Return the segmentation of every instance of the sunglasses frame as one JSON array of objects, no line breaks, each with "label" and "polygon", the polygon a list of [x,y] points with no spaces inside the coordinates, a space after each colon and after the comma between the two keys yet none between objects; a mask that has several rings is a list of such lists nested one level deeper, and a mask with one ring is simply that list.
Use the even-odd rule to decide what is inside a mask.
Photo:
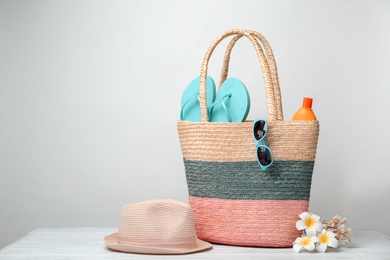
[{"label": "sunglasses frame", "polygon": [[[252,133],[254,140],[254,141],[256,148],[256,156],[261,169],[265,171],[266,170],[273,164],[274,160],[274,158],[271,150],[269,147],[265,137],[268,131],[268,124],[267,120],[259,118],[257,119],[255,119],[252,126]],[[271,158],[271,162],[267,165],[263,165],[260,161],[258,153],[259,148],[263,147],[261,148],[263,148],[270,153]],[[264,133],[262,137],[258,140],[256,139],[255,130],[255,126],[259,121],[263,121],[264,122],[264,126],[263,129]]]}]

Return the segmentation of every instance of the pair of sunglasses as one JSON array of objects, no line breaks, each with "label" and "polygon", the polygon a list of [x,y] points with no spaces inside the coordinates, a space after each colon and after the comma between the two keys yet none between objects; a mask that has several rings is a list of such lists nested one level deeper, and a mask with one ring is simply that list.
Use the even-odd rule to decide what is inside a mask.
[{"label": "pair of sunglasses", "polygon": [[273,157],[271,149],[269,148],[265,137],[267,133],[268,129],[268,124],[266,120],[262,119],[255,119],[253,125],[253,135],[255,143],[258,162],[262,170],[266,170],[269,166],[271,166],[274,160]]}]

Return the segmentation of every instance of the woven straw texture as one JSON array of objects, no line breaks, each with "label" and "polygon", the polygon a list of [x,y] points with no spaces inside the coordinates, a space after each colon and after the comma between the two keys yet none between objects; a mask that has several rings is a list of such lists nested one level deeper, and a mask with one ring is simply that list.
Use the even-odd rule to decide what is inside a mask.
[{"label": "woven straw texture", "polygon": [[191,212],[186,204],[172,200],[162,200],[160,201],[147,201],[139,203],[125,205],[122,209],[118,235],[121,239],[126,239],[130,241],[143,241],[163,239],[170,239],[178,237],[195,237],[193,230],[193,218]]},{"label": "woven straw texture", "polygon": [[110,249],[123,252],[149,254],[183,254],[195,252],[207,249],[212,247],[212,245],[197,238],[194,226],[194,220],[191,208],[186,204],[180,201],[172,200],[151,200],[133,204],[129,204],[122,207],[118,232],[105,237],[104,242]]},{"label": "woven straw texture", "polygon": [[[200,107],[202,118],[201,122],[178,121],[177,127],[184,161],[190,204],[193,210],[197,236],[206,241],[224,244],[247,246],[276,247],[291,247],[294,240],[299,234],[295,227],[299,214],[308,210],[312,177],[319,133],[319,121],[285,121],[282,112],[281,96],[275,60],[270,46],[263,36],[255,31],[235,29],[226,32],[217,37],[208,49],[203,61],[200,76]],[[268,114],[268,130],[266,138],[274,156],[274,163],[264,172],[258,165],[252,130],[253,120],[236,123],[224,123],[208,122],[205,82],[210,57],[217,45],[224,39],[233,36],[226,50],[219,85],[227,78],[231,51],[238,40],[243,37],[249,39],[255,48],[262,70],[264,81]]]},{"label": "woven straw texture", "polygon": [[[231,161],[257,161],[252,131],[253,124],[252,120],[240,123],[218,123],[178,121],[178,128],[183,157],[189,160],[214,161],[220,162]],[[318,121],[275,121],[269,123],[267,139],[270,148],[272,149],[275,160],[287,160],[314,161],[316,154],[316,150],[319,131],[319,126]]]},{"label": "woven straw texture", "polygon": [[206,198],[199,198],[190,196],[189,200],[193,210],[196,221],[196,232],[202,234],[203,240],[212,241],[217,241],[221,244],[225,244],[245,246],[280,247],[291,247],[294,240],[303,233],[295,229],[296,216],[308,209],[308,200],[237,200]]}]

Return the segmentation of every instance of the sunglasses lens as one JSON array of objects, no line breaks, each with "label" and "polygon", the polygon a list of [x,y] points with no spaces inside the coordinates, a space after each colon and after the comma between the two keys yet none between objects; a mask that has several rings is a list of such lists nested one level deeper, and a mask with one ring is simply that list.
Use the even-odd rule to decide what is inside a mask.
[{"label": "sunglasses lens", "polygon": [[272,156],[270,151],[267,147],[263,146],[259,146],[257,149],[257,154],[259,162],[264,166],[268,166],[272,161]]},{"label": "sunglasses lens", "polygon": [[254,136],[256,140],[260,140],[265,134],[267,132],[264,130],[265,126],[265,121],[263,120],[259,120],[255,122],[254,129]]}]

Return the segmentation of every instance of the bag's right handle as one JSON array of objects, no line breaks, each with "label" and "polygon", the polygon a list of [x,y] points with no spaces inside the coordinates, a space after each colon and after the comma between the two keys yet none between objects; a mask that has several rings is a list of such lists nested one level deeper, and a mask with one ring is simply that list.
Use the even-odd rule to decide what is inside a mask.
[{"label": "bag's right handle", "polygon": [[[282,102],[281,98],[281,94],[278,76],[276,62],[273,54],[272,49],[265,37],[259,33],[255,31],[249,30],[245,30],[253,36],[255,36],[261,43],[265,51],[265,52],[269,67],[273,84],[275,103],[276,101],[277,120],[283,120]],[[218,85],[218,89],[226,79],[228,75],[229,65],[231,52],[235,44],[243,35],[238,34],[229,43],[225,52],[224,60],[221,72],[220,80]]]},{"label": "bag's right handle", "polygon": [[[266,95],[267,108],[268,112],[268,121],[274,121],[281,120],[278,115],[282,115],[281,107],[277,108],[276,105],[273,82],[267,59],[266,59],[264,54],[262,48],[255,37],[251,35],[249,31],[238,29],[233,29],[223,33],[215,39],[208,49],[203,60],[202,65],[200,76],[200,89],[199,93],[200,101],[200,106],[202,122],[208,122],[208,113],[206,101],[206,79],[208,67],[208,63],[211,56],[214,50],[219,43],[224,39],[232,35],[239,35],[244,36],[249,39],[252,43],[256,50],[257,55],[260,62],[265,85]],[[279,91],[280,94],[280,88]]]}]

